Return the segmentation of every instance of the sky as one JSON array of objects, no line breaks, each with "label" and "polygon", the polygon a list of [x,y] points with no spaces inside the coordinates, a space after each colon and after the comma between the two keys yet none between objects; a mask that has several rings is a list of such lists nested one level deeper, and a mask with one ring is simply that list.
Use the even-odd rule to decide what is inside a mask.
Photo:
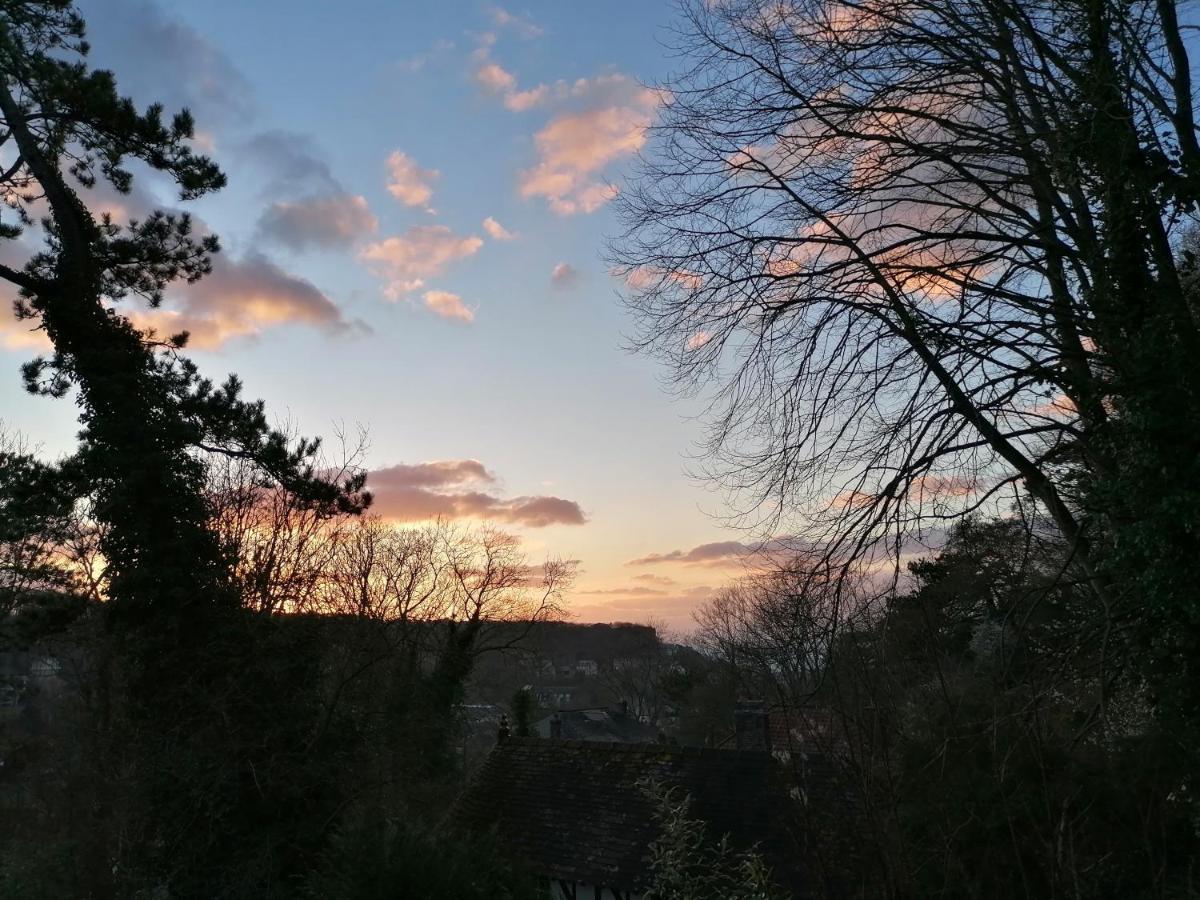
[{"label": "sky", "polygon": [[[702,406],[669,393],[659,363],[624,349],[633,326],[602,256],[604,244],[617,230],[610,203],[656,116],[659,84],[677,63],[664,47],[677,12],[671,0],[524,3],[254,0],[85,0],[93,65],[115,71],[120,89],[140,103],[190,108],[196,120],[196,145],[220,163],[230,182],[220,193],[180,207],[169,186],[143,175],[128,198],[97,190],[92,205],[121,219],[158,206],[187,209],[223,242],[213,275],[191,288],[172,290],[162,310],[122,306],[138,323],[168,333],[189,329],[191,353],[209,377],[235,372],[278,420],[330,440],[365,428],[376,512],[400,523],[430,518],[488,519],[520,535],[533,561],[550,556],[579,560],[580,573],[567,605],[578,621],[661,621],[676,632],[689,629],[692,610],[740,572],[748,535],[722,526],[723,496],[693,475]],[[23,323],[0,317],[0,396],[5,424],[51,457],[71,450],[77,425],[72,403],[24,396],[17,370],[43,340]]]}]

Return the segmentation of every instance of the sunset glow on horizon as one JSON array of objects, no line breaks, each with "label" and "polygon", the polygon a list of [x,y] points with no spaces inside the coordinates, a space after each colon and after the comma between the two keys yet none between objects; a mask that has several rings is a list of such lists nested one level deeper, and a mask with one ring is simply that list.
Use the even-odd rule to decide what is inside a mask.
[{"label": "sunset glow on horizon", "polygon": [[[118,307],[138,325],[164,337],[187,330],[189,351],[208,377],[238,373],[248,392],[302,435],[366,431],[375,513],[399,524],[442,519],[492,522],[519,535],[533,563],[550,556],[579,561],[579,577],[568,598],[568,614],[578,621],[660,621],[677,633],[691,628],[691,611],[741,572],[756,536],[723,527],[724,497],[687,473],[701,435],[700,405],[664,391],[659,363],[623,349],[631,324],[616,295],[623,282],[602,260],[603,244],[616,228],[610,205],[664,98],[651,86],[670,72],[661,42],[675,10],[671,2],[570,5],[539,1],[511,7],[479,2],[414,7],[367,0],[334,5],[170,0],[90,0],[79,5],[88,22],[92,65],[114,71],[119,89],[143,106],[160,100],[169,113],[186,106],[196,117],[196,145],[228,174],[229,187],[196,203],[180,204],[166,183],[140,168],[127,197],[100,185],[86,196],[93,208],[123,222],[158,207],[186,209],[223,243],[212,274],[193,286],[172,287],[161,310],[129,298]],[[53,458],[71,451],[78,426],[74,407],[23,394],[17,367],[46,346],[44,336],[12,318],[6,302],[0,321],[4,425]],[[709,340],[702,330],[688,341],[688,350]],[[159,78],[165,64],[178,74],[168,83]]]}]

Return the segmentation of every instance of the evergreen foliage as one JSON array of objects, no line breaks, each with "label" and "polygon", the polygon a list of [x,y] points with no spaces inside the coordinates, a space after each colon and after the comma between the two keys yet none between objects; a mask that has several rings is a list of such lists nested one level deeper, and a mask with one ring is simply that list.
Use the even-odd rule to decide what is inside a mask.
[{"label": "evergreen foliage", "polygon": [[689,815],[690,798],[674,790],[648,784],[644,788],[654,797],[657,806],[656,817],[662,830],[661,835],[650,848],[652,884],[643,895],[646,900],[783,900],[784,895],[772,882],[769,869],[755,852],[738,852],[732,849],[725,835],[714,842],[706,832],[705,824]]}]

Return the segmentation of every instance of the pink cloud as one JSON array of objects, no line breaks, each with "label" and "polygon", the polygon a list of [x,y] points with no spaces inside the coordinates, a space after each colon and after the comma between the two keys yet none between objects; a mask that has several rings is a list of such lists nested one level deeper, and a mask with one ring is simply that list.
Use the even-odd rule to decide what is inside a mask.
[{"label": "pink cloud", "polygon": [[345,248],[377,230],[378,221],[371,211],[364,197],[345,194],[312,197],[297,201],[281,201],[271,204],[260,218],[258,226],[260,234],[296,250],[315,248]]},{"label": "pink cloud", "polygon": [[483,220],[482,226],[484,230],[493,240],[504,241],[508,241],[515,240],[519,235],[507,229],[494,218],[489,216]]},{"label": "pink cloud", "polygon": [[578,282],[581,276],[578,270],[573,266],[565,262],[560,262],[554,266],[551,275],[550,281],[555,287],[562,288],[570,287]]},{"label": "pink cloud", "polygon": [[546,101],[551,91],[547,85],[541,84],[536,87],[521,91],[511,90],[506,92],[504,98],[505,107],[515,112],[523,112],[541,105]]},{"label": "pink cloud", "polygon": [[483,463],[474,459],[460,459],[458,460],[438,460],[415,464],[400,464],[389,467],[385,470],[394,484],[401,484],[411,487],[443,487],[475,482],[492,483],[496,481],[495,475],[485,467]]},{"label": "pink cloud", "polygon": [[723,564],[735,561],[739,562],[753,552],[751,547],[739,541],[723,541],[703,544],[687,550],[675,550],[665,553],[655,553],[629,561],[628,565],[651,565],[663,563],[677,563],[706,565]]},{"label": "pink cloud", "polygon": [[645,144],[647,128],[651,125],[661,100],[659,92],[645,88],[627,76],[616,74],[590,80],[580,79],[568,92],[578,103],[578,108],[555,117],[534,138],[540,160],[535,166],[521,174],[518,187],[522,196],[544,198],[552,210],[563,215],[592,212],[612,198],[617,190],[599,177],[612,162],[637,152]]},{"label": "pink cloud", "polygon": [[422,169],[413,159],[397,149],[386,160],[389,178],[386,188],[396,199],[407,206],[422,207],[428,208],[428,204],[433,194],[432,181],[437,179],[440,173],[436,170]]},{"label": "pink cloud", "polygon": [[525,90],[519,89],[516,76],[490,58],[491,40],[484,40],[471,56],[477,65],[472,74],[473,79],[486,93],[501,97],[506,108],[515,112],[524,112],[541,105],[551,97],[551,90],[547,85],[541,84]]},{"label": "pink cloud", "polygon": [[641,292],[670,288],[677,285],[691,291],[699,289],[703,284],[703,278],[696,274],[682,270],[670,270],[643,265],[613,270],[612,274],[622,278],[630,289]]},{"label": "pink cloud", "polygon": [[397,465],[374,471],[369,475],[368,485],[375,498],[373,509],[385,518],[397,521],[417,521],[441,517],[449,519],[474,518],[534,528],[556,525],[582,525],[587,518],[576,502],[552,496],[520,496],[508,498],[500,496],[494,491],[495,476],[476,460],[443,460],[411,465]]},{"label": "pink cloud", "polygon": [[469,323],[474,321],[475,315],[474,311],[465,305],[460,296],[450,292],[439,290],[431,290],[424,293],[423,300],[425,307],[440,317]]},{"label": "pink cloud", "polygon": [[285,272],[261,254],[252,254],[238,260],[218,255],[214,260],[213,273],[195,284],[176,286],[163,306],[156,309],[141,307],[131,300],[116,307],[143,330],[154,330],[162,339],[184,331],[190,332],[189,348],[206,350],[215,349],[234,338],[255,337],[270,328],[286,324],[299,323],[333,333],[344,332],[353,327],[343,317],[338,307],[310,282]]},{"label": "pink cloud", "polygon": [[405,294],[423,287],[426,278],[440,275],[452,262],[474,255],[484,243],[478,236],[455,235],[446,225],[413,226],[402,234],[369,245],[359,254],[359,258],[367,263],[386,281],[385,293],[390,299],[398,300]]},{"label": "pink cloud", "polygon": [[490,61],[482,64],[474,72],[474,80],[489,93],[500,94],[513,90],[517,84],[515,76],[496,63]]}]

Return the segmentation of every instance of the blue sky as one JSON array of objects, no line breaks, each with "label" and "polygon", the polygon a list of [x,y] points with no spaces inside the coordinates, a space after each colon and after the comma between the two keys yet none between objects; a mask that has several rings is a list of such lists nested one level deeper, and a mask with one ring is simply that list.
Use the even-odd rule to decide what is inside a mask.
[{"label": "blue sky", "polygon": [[[672,63],[663,45],[676,12],[671,2],[428,3],[207,0],[87,0],[80,8],[89,20],[94,64],[112,69],[135,100],[193,109],[200,145],[225,168],[230,187],[187,208],[224,243],[217,271],[207,283],[170,297],[165,314],[137,313],[147,325],[190,327],[194,354],[208,375],[238,372],[252,394],[308,434],[367,427],[380,512],[404,522],[428,513],[496,519],[521,534],[532,554],[579,558],[583,569],[571,607],[585,620],[662,618],[685,628],[691,608],[735,572],[737,535],[720,527],[721,497],[684,474],[700,431],[697,403],[674,400],[663,389],[657,364],[621,349],[631,326],[600,253],[616,226],[607,204],[654,117],[655,95],[644,87],[666,76]],[[11,374],[0,382],[6,423],[52,454],[69,450],[75,425],[70,403],[22,397],[16,367],[36,350],[36,339],[7,322],[0,334],[0,364]],[[133,198],[96,197],[96,205],[127,215],[173,199],[164,186],[143,177]],[[657,554],[669,559],[633,565],[629,561]]]}]

